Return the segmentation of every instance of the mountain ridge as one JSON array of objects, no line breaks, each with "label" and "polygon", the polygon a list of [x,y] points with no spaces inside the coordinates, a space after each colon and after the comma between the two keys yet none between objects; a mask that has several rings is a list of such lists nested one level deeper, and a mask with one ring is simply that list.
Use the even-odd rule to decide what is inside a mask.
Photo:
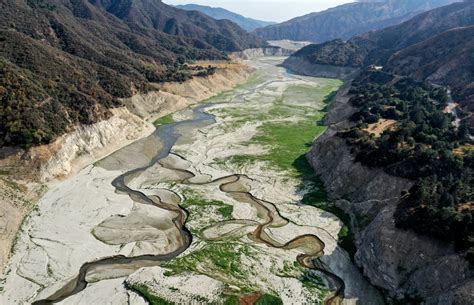
[{"label": "mountain ridge", "polygon": [[218,21],[198,12],[183,11],[158,1],[94,0],[22,0],[11,2],[1,2],[0,7],[4,18],[0,18],[0,97],[2,101],[0,133],[0,146],[28,146],[48,143],[78,124],[91,124],[111,116],[109,108],[119,106],[119,98],[129,97],[137,92],[155,90],[149,83],[169,81],[182,81],[190,77],[192,72],[183,64],[190,60],[227,58],[226,53],[261,46],[263,42],[234,23],[226,20]]},{"label": "mountain ridge", "polygon": [[311,41],[316,43],[320,43],[338,38],[346,40],[356,35],[372,30],[375,30],[398,24],[409,19],[419,13],[427,10],[454,2],[456,0],[389,0],[387,1],[368,1],[349,3],[345,4],[320,12],[312,13],[275,25],[268,26],[264,28],[257,29],[255,33],[264,39],[269,40],[287,39],[301,41]]},{"label": "mountain ridge", "polygon": [[[472,105],[474,101],[473,84],[474,75],[471,68],[473,43],[472,39],[472,27],[474,23],[474,1],[465,1],[432,10],[421,14],[401,24],[380,30],[368,32],[354,37],[348,41],[336,40],[317,45],[310,45],[299,50],[293,56],[311,64],[316,64],[358,68],[370,65],[384,66],[384,70],[410,76],[420,80],[429,80],[440,85],[450,86],[453,92],[453,96],[467,112],[472,112]],[[437,76],[431,76],[435,71],[439,71]],[[439,54],[443,58],[437,58],[435,54]],[[410,56],[412,60],[403,57]],[[429,71],[434,71],[430,75]],[[458,35],[449,35],[454,33]]]},{"label": "mountain ridge", "polygon": [[218,20],[226,19],[234,22],[244,29],[248,31],[252,31],[258,28],[263,27],[274,24],[277,22],[264,21],[246,17],[223,8],[207,6],[195,4],[186,4],[184,5],[176,5],[177,8],[190,11],[198,11]]}]

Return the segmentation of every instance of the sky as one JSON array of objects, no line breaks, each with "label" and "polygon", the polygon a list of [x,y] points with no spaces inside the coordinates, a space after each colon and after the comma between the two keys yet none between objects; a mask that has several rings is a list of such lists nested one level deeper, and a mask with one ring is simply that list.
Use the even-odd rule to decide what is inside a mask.
[{"label": "sky", "polygon": [[190,3],[204,5],[215,7],[221,7],[248,17],[260,20],[282,22],[292,18],[310,13],[319,11],[345,3],[352,2],[354,0],[298,0],[293,2],[284,0],[259,0],[255,1],[249,0],[164,0],[162,1],[168,4],[188,4]]}]

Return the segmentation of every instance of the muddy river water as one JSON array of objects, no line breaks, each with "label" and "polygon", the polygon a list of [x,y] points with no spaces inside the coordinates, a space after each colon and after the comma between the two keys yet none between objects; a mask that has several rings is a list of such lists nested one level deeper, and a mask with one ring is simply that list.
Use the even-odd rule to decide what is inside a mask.
[{"label": "muddy river water", "polygon": [[267,296],[280,299],[286,304],[383,304],[379,292],[368,284],[337,241],[342,224],[335,216],[313,207],[300,205],[301,198],[315,186],[304,181],[291,165],[300,151],[308,149],[306,144],[325,129],[316,123],[324,114],[325,98],[341,84],[336,80],[297,76],[278,66],[283,58],[262,58],[246,62],[258,71],[248,82],[198,105],[173,115],[174,123],[160,126],[152,135],[114,153],[51,189],[40,202],[36,211],[25,221],[5,277],[2,281],[1,304],[145,304],[144,296],[151,294],[164,301],[179,304],[220,304]]}]

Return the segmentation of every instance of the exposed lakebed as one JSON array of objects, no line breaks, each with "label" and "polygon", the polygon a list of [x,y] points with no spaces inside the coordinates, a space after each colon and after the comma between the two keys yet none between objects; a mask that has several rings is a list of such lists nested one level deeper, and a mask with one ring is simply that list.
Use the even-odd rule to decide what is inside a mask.
[{"label": "exposed lakebed", "polygon": [[9,265],[1,296],[2,304],[44,303],[77,304],[145,304],[145,299],[180,304],[238,304],[239,300],[280,299],[284,304],[355,303],[357,298],[371,304],[381,303],[379,293],[366,282],[337,241],[343,224],[333,215],[311,206],[300,204],[303,194],[317,187],[302,179],[301,155],[308,150],[307,145],[326,128],[317,123],[322,119],[328,98],[340,85],[340,81],[292,75],[278,65],[284,58],[263,58],[247,62],[258,70],[246,83],[189,109],[176,113],[152,135],[118,151],[51,189],[40,202],[23,227]]}]

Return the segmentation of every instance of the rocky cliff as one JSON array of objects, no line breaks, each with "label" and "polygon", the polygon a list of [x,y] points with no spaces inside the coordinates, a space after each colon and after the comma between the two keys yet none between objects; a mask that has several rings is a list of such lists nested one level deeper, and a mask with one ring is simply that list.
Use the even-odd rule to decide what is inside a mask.
[{"label": "rocky cliff", "polygon": [[293,50],[276,47],[267,47],[265,48],[253,48],[238,52],[234,52],[233,55],[234,57],[245,60],[264,56],[288,56],[295,52]]},{"label": "rocky cliff", "polygon": [[326,132],[314,142],[312,149],[307,156],[310,163],[321,177],[329,194],[332,203],[351,215],[356,241],[357,250],[354,260],[373,284],[387,291],[389,296],[402,300],[407,304],[415,303],[420,300],[424,300],[426,304],[471,304],[474,284],[472,268],[465,259],[456,254],[452,246],[414,233],[396,228],[393,215],[402,192],[412,185],[411,181],[388,175],[381,169],[368,168],[354,161],[350,147],[336,133],[352,124],[346,120],[355,110],[352,106],[348,105],[350,84],[345,84],[338,93],[330,107],[326,122],[330,126]]}]

